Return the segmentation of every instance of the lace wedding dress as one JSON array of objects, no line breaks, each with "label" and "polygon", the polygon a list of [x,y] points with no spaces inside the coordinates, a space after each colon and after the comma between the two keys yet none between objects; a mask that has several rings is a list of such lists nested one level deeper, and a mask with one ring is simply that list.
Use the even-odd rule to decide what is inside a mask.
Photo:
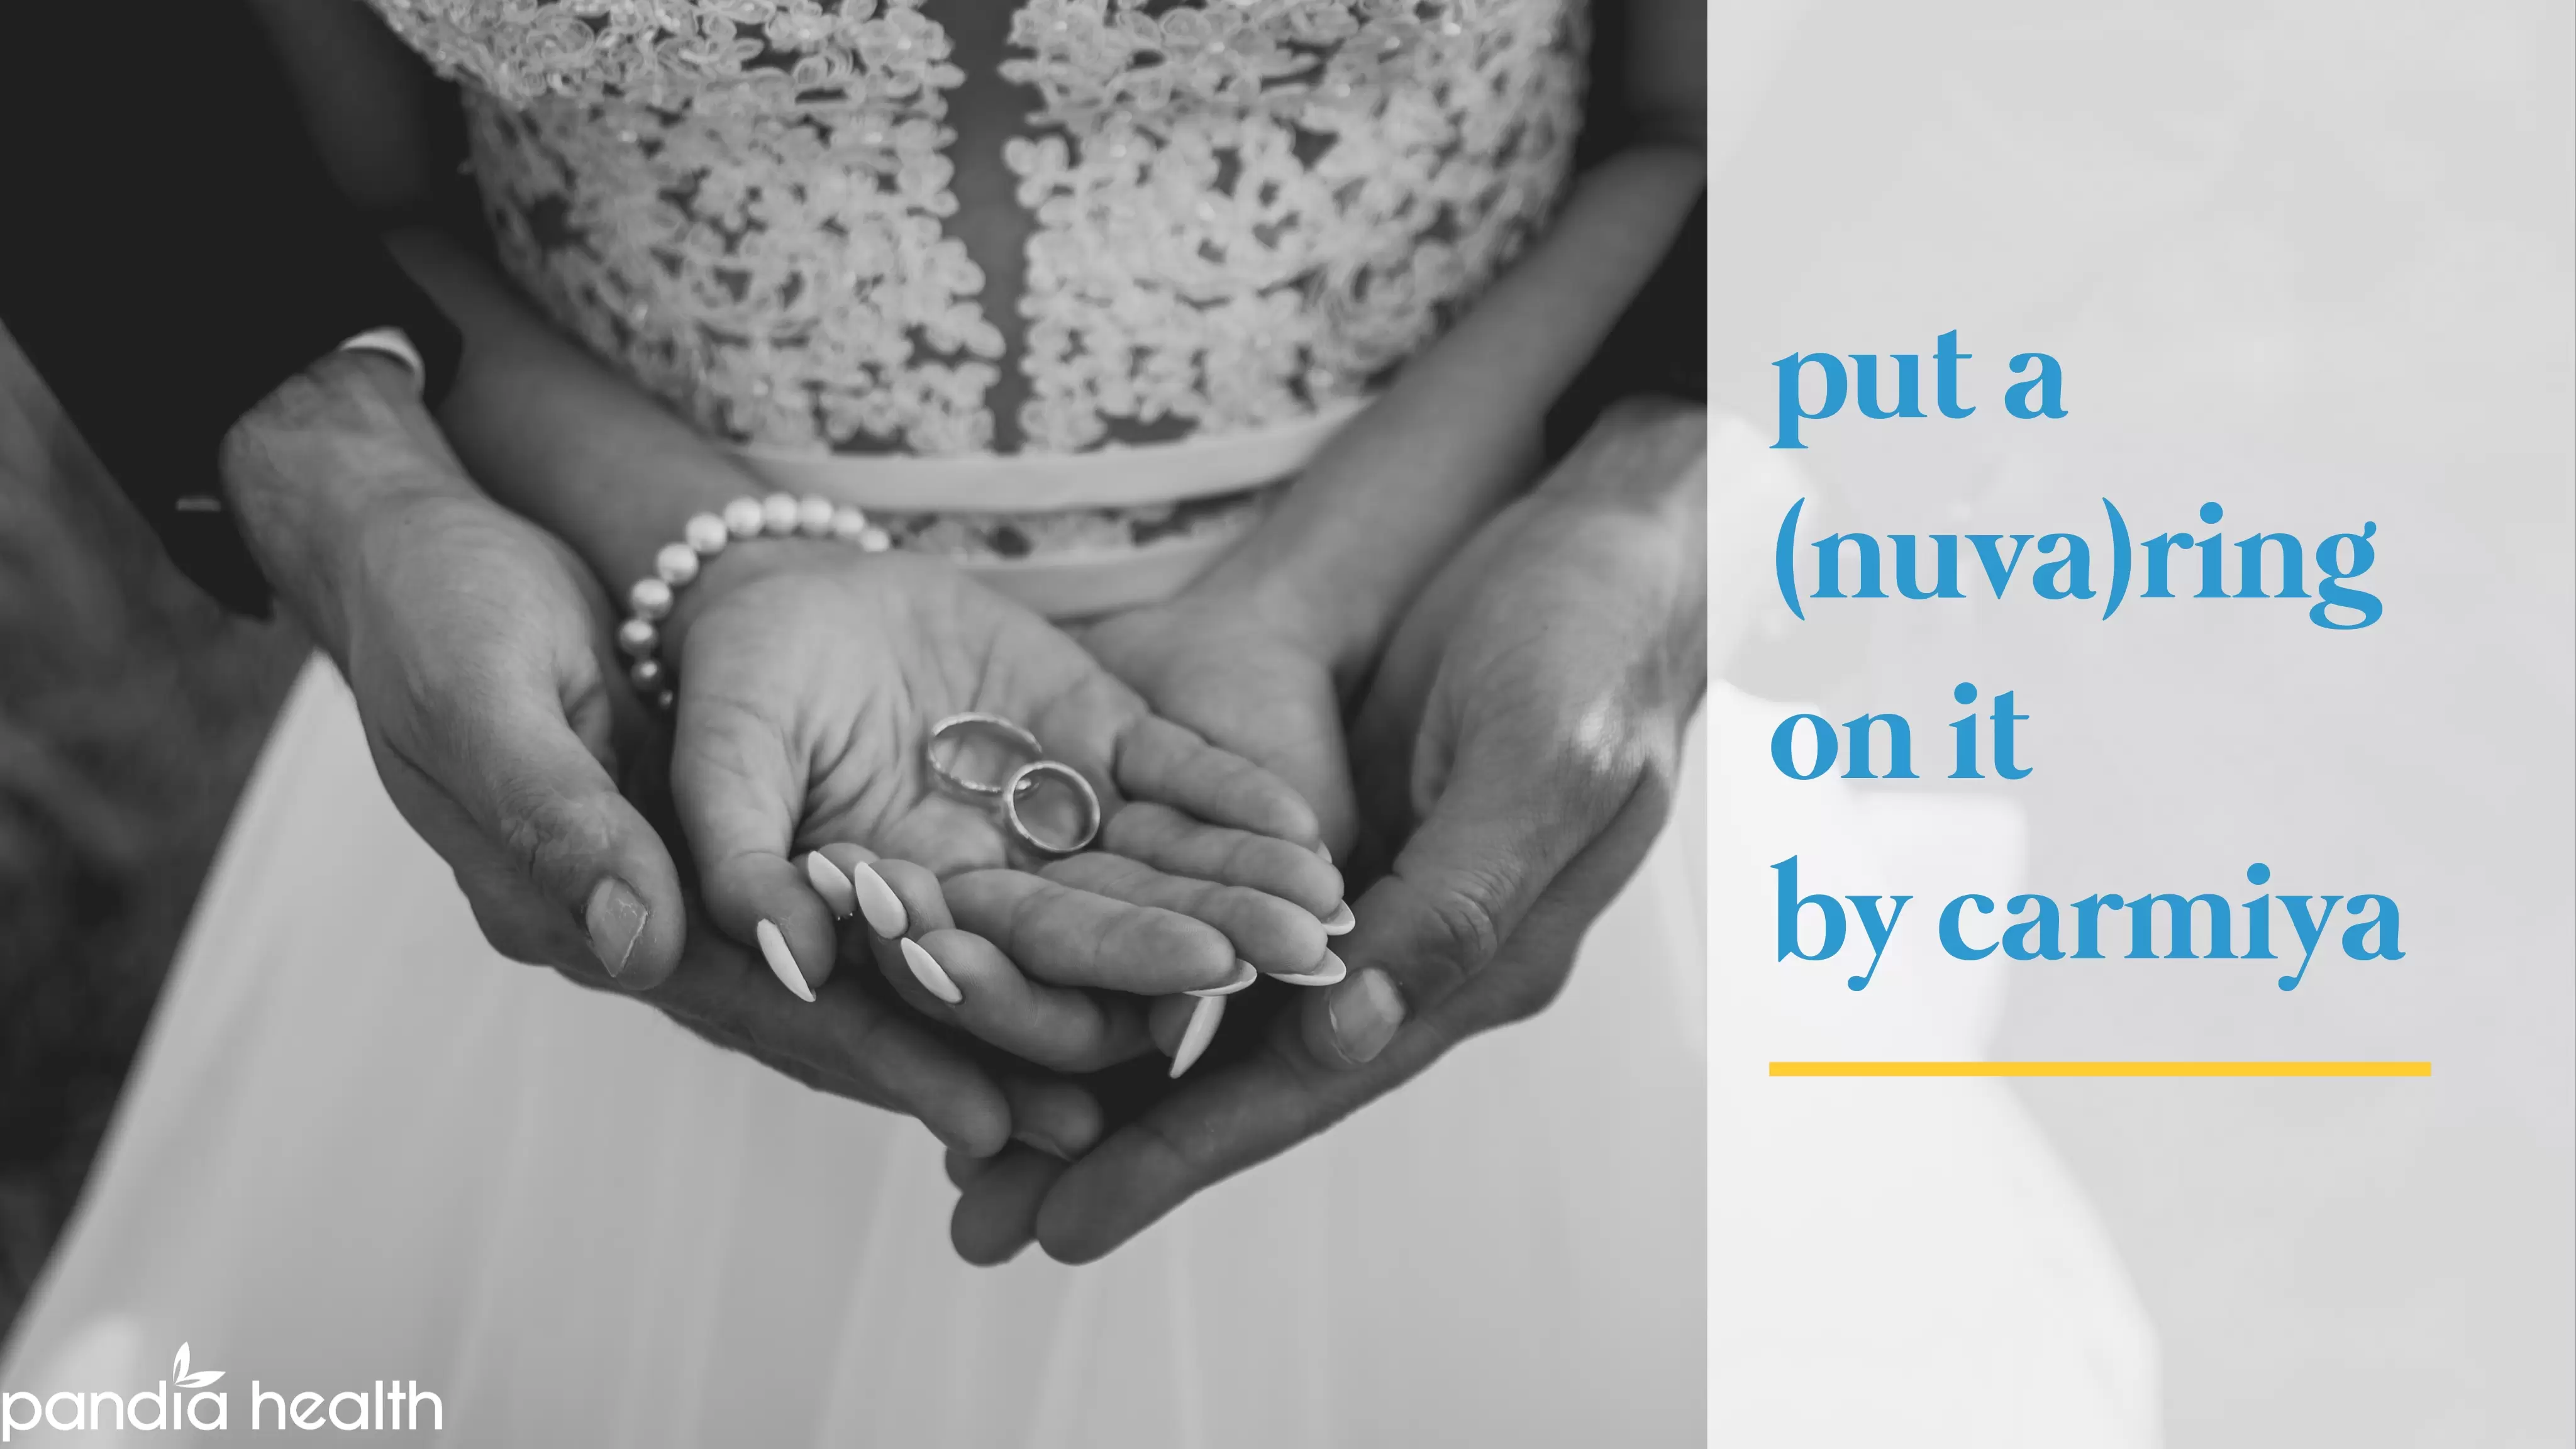
[{"label": "lace wedding dress", "polygon": [[[250,1381],[330,1392],[395,1379],[440,1394],[448,1442],[479,1445],[1257,1446],[1698,1442],[1702,1421],[1702,1125],[1687,820],[1600,929],[1572,990],[1538,1025],[1469,1044],[1417,1083],[1287,1156],[1205,1194],[1098,1265],[967,1268],[950,1251],[939,1145],[914,1122],[818,1094],[695,1039],[655,1012],[495,957],[441,864],[385,799],[338,676],[317,666],[298,685],[231,828],[81,1213],[16,1337],[0,1383],[152,1384],[181,1342],[237,1385],[233,1426],[245,1426]],[[912,0],[383,0],[384,20],[464,89],[474,172],[506,267],[552,320],[781,483],[863,505],[907,547],[944,553],[1055,614],[1089,612],[1169,591],[1234,540],[1387,368],[1429,341],[1545,220],[1567,177],[1582,95],[1584,14],[1563,1],[919,4]]]},{"label": "lace wedding dress", "polygon": [[[390,1379],[439,1394],[448,1442],[479,1445],[1204,1446],[1690,1444],[1704,1437],[1705,752],[1695,736],[1672,828],[1591,934],[1564,995],[1535,1021],[1469,1042],[1416,1082],[1287,1155],[1207,1192],[1098,1265],[967,1269],[950,1254],[938,1145],[913,1122],[816,1094],[690,1036],[658,1014],[495,957],[440,863],[383,796],[344,686],[319,664],[299,682],[231,828],[82,1209],[0,1365],[0,1385],[151,1385],[181,1343],[234,1378],[238,1430],[252,1384],[331,1393]],[[463,87],[475,175],[506,267],[556,323],[791,490],[828,493],[1058,616],[1165,594],[1233,542],[1389,366],[1428,343],[1545,221],[1567,178],[1583,77],[1584,14],[1566,0],[1030,0],[1018,5],[869,0],[373,0],[391,28]],[[2077,1386],[2034,1444],[2131,1443],[2089,1431],[2124,1405],[2127,1319],[2081,1306],[1914,1349],[1926,1375],[2017,1354],[2032,1332],[2110,1345],[2116,1391]],[[1773,1204],[1765,1259],[1790,1266],[1843,1249],[1800,1227],[1809,1190],[1777,1155],[1718,1180]],[[1718,689],[1715,733],[1767,727],[1761,704]]]}]

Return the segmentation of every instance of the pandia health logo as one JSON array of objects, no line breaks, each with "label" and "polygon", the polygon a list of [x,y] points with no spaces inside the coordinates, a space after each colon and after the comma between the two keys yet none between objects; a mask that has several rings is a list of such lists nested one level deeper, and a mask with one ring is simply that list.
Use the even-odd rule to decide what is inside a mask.
[{"label": "pandia health logo", "polygon": [[[65,1433],[232,1430],[230,1390],[216,1387],[226,1376],[223,1370],[191,1368],[190,1345],[180,1344],[168,1377],[150,1387],[123,1393],[111,1390],[0,1391],[0,1445],[42,1429]],[[443,1430],[443,1405],[437,1395],[420,1389],[417,1381],[376,1381],[367,1389],[328,1393],[265,1387],[253,1378],[248,1390],[248,1429],[353,1432]]]}]

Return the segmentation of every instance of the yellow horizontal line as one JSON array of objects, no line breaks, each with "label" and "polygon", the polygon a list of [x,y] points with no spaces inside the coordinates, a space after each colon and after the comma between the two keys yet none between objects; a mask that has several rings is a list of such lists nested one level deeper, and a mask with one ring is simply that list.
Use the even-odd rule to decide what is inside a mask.
[{"label": "yellow horizontal line", "polygon": [[2261,1061],[1772,1061],[1768,1068],[1772,1077],[2430,1077],[2430,1061],[2331,1061],[2309,1060]]}]

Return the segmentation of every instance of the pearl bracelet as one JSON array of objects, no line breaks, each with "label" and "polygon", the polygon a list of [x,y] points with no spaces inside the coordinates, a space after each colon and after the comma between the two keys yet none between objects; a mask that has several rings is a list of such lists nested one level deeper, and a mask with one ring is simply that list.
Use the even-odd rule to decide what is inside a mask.
[{"label": "pearl bracelet", "polygon": [[663,710],[670,710],[675,698],[672,665],[660,658],[661,624],[671,613],[678,590],[695,581],[706,561],[721,553],[731,542],[760,536],[830,538],[853,544],[869,554],[892,549],[893,538],[860,509],[821,497],[775,493],[759,498],[744,496],[731,501],[718,513],[699,513],[686,521],[682,539],[663,546],[655,555],[652,575],[637,580],[627,593],[628,614],[616,632],[617,646],[630,661],[627,677],[637,692]]}]

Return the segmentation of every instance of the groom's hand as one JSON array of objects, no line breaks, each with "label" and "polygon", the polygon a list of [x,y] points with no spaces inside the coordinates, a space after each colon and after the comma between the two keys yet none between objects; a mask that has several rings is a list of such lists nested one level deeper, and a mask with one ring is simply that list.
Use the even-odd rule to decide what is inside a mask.
[{"label": "groom's hand", "polygon": [[338,353],[280,387],[232,429],[222,454],[227,488],[253,552],[282,598],[331,655],[352,688],[378,770],[398,809],[453,869],[493,946],[516,959],[558,965],[593,957],[624,985],[653,986],[677,965],[686,928],[678,876],[666,847],[612,778],[619,709],[632,708],[607,645],[607,603],[571,554],[549,535],[488,501],[467,477],[396,363],[370,353]]},{"label": "groom's hand", "polygon": [[993,1257],[1033,1234],[1054,1257],[1081,1262],[1103,1255],[1195,1193],[1302,1140],[1420,1071],[1459,1039],[1541,1010],[1561,987],[1583,933],[1643,858],[1667,815],[1682,727],[1704,688],[1704,417],[1697,409],[1638,404],[1614,410],[1532,496],[1492,523],[1419,599],[1391,642],[1352,738],[1366,805],[1403,844],[1389,873],[1354,904],[1359,928],[1338,946],[1352,973],[1342,984],[1296,1002],[1251,1054],[1184,1083],[1069,1168],[1022,1158],[1010,1170],[963,1171],[957,1235]]},{"label": "groom's hand", "polygon": [[997,1150],[1011,1134],[1015,1104],[1047,1140],[1088,1146],[1097,1112],[1075,1088],[995,1079],[891,1005],[856,992],[828,993],[814,1007],[788,998],[740,946],[690,926],[681,880],[662,838],[619,788],[617,762],[644,760],[653,729],[617,673],[608,603],[585,568],[557,539],[488,500],[466,476],[399,365],[371,354],[345,353],[324,360],[265,399],[225,439],[226,489],[252,549],[279,595],[332,656],[351,686],[378,771],[396,807],[451,868],[492,946],[514,960],[551,966],[584,985],[653,990],[649,1002],[696,1033],[817,1088],[915,1115],[951,1146],[977,1156]]}]

